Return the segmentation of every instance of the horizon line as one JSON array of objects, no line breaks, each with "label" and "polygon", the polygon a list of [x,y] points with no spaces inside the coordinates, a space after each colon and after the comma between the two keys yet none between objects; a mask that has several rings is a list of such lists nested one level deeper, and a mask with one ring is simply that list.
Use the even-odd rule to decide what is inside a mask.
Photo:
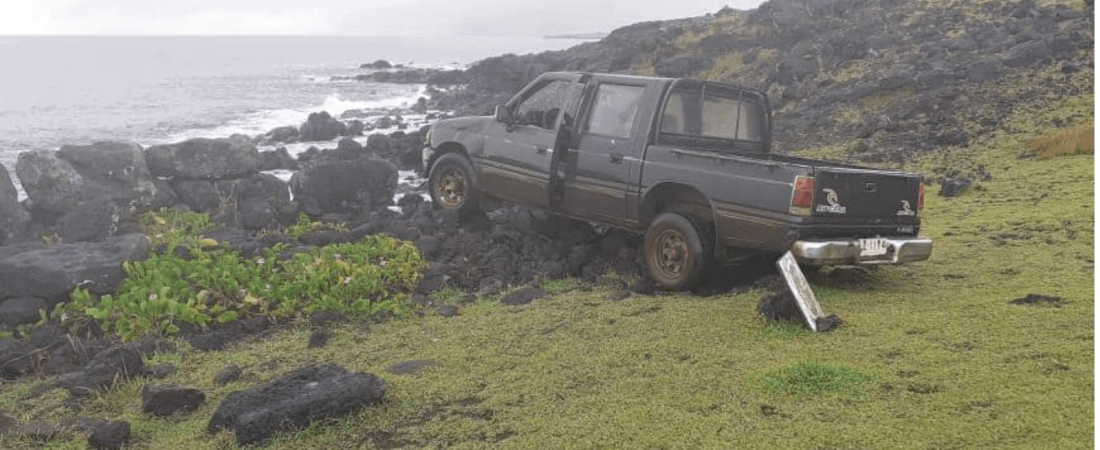
[{"label": "horizon line", "polygon": [[291,37],[296,38],[450,38],[459,37],[488,38],[531,38],[565,40],[573,39],[578,40],[590,40],[590,38],[573,38],[560,36],[600,34],[606,35],[606,32],[593,32],[589,33],[566,33],[546,35],[526,35],[522,34],[512,35],[480,34],[441,34],[437,35],[429,34],[360,35],[356,34],[128,34],[124,33],[114,34],[48,34],[44,33],[0,34],[0,38],[34,37],[39,38],[62,38],[66,37],[93,38],[144,37],[155,38],[172,38],[176,37],[201,38],[248,38],[252,37],[279,38]]}]

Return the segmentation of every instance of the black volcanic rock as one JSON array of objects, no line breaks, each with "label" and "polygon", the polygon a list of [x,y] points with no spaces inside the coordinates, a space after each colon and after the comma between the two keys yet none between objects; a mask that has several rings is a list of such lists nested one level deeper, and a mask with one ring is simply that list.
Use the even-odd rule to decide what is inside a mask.
[{"label": "black volcanic rock", "polygon": [[121,215],[118,207],[111,201],[103,199],[86,202],[67,212],[60,217],[57,224],[57,235],[64,242],[77,242],[84,241],[97,242],[114,235],[119,228]]},{"label": "black volcanic rock", "polygon": [[167,416],[177,413],[187,413],[195,409],[205,401],[205,393],[196,389],[173,386],[158,387],[146,385],[142,389],[142,408],[143,412],[157,416]]},{"label": "black volcanic rock", "polygon": [[294,175],[289,183],[296,200],[302,202],[310,202],[323,212],[341,212],[364,211],[391,204],[397,185],[397,169],[393,164],[383,160],[361,158],[348,161],[323,161],[311,164]]},{"label": "black volcanic rock", "polygon": [[393,64],[386,60],[380,59],[370,63],[364,63],[360,65],[360,68],[367,69],[375,69],[380,70],[385,69],[389,69],[393,68]]},{"label": "black volcanic rock", "polygon": [[82,396],[98,392],[105,392],[117,383],[132,377],[143,375],[145,371],[142,355],[131,345],[116,345],[101,351],[92,358],[82,370],[67,373],[59,377],[56,383],[58,386],[67,388],[73,395]]},{"label": "black volcanic rock", "polygon": [[337,158],[340,159],[353,159],[369,155],[368,153],[364,153],[364,147],[352,138],[343,138],[339,140],[336,150]]},{"label": "black volcanic rock", "polygon": [[334,118],[325,111],[312,113],[308,116],[307,121],[300,126],[299,133],[299,138],[302,142],[319,141],[328,141],[334,139],[339,136],[347,134],[347,128],[345,124]]},{"label": "black volcanic rock", "polygon": [[[1039,99],[1064,98],[1092,90],[1093,6],[1087,2],[1082,13],[1060,5],[1044,6],[1029,0],[971,3],[954,8],[938,8],[922,2],[902,2],[895,0],[769,0],[756,9],[701,17],[639,23],[620,28],[598,41],[581,44],[566,50],[524,55],[502,55],[475,62],[462,75],[464,82],[452,89],[431,91],[430,108],[454,110],[460,115],[487,115],[542,72],[563,70],[709,78],[758,88],[768,93],[774,110],[774,151],[782,153],[866,139],[871,150],[861,158],[893,166],[923,152],[946,147],[966,147],[972,137],[960,138],[972,130],[1003,122],[1017,107],[1040,108]],[[1049,77],[1052,66],[1067,76]]]},{"label": "black volcanic rock", "polygon": [[111,293],[126,276],[122,266],[122,261],[140,261],[147,258],[151,247],[149,239],[141,234],[132,234],[108,239],[100,243],[83,243],[61,244],[11,255],[0,259],[0,299],[19,297],[36,297],[44,300],[50,310],[59,302],[67,301],[73,288],[82,286],[97,294]]},{"label": "black volcanic rock", "polygon": [[5,300],[0,300],[0,323],[13,327],[22,324],[28,324],[40,321],[40,311],[48,311],[46,302],[42,299],[31,297],[19,297]]},{"label": "black volcanic rock", "polygon": [[292,126],[282,126],[271,130],[262,137],[261,142],[269,145],[277,143],[287,143],[292,142],[299,137],[299,131],[298,127]]},{"label": "black volcanic rock", "polygon": [[148,206],[155,196],[155,186],[146,164],[145,155],[140,145],[130,142],[105,141],[83,146],[66,145],[56,152],[43,151],[23,152],[18,157],[16,171],[33,209],[59,214],[69,211],[88,201],[107,200],[122,205],[141,207]]},{"label": "black volcanic rock", "polygon": [[274,150],[260,152],[262,162],[260,171],[281,170],[297,170],[297,161],[289,153],[286,147],[281,146]]},{"label": "black volcanic rock", "polygon": [[131,434],[129,422],[121,421],[117,421],[104,424],[93,431],[88,439],[89,446],[96,449],[102,449],[113,450],[120,449],[125,443],[129,442]]},{"label": "black volcanic rock", "polygon": [[281,431],[293,431],[304,427],[313,422],[347,415],[361,408],[381,401],[385,392],[384,382],[373,374],[361,372],[349,373],[341,367],[333,364],[301,368],[273,381],[250,390],[231,393],[226,397],[208,423],[208,431],[215,432],[221,429],[229,429],[235,433],[238,444],[243,445],[268,441],[274,434]]},{"label": "black volcanic rock", "polygon": [[190,179],[215,179],[232,178],[251,175],[258,172],[263,162],[257,149],[251,142],[243,139],[228,138],[216,139],[196,138],[177,143],[150,147],[145,154],[145,160],[151,173],[156,176]]}]

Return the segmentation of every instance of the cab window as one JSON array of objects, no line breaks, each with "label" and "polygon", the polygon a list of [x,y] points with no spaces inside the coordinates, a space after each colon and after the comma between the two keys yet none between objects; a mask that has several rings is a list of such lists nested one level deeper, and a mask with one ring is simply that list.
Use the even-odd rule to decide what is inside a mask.
[{"label": "cab window", "polygon": [[[563,80],[552,80],[536,89],[525,97],[516,107],[514,114],[520,124],[537,126],[548,129],[555,129],[558,117],[563,111],[570,112],[574,110],[583,92],[582,84]],[[571,117],[567,116],[565,120],[570,121]]]},{"label": "cab window", "polygon": [[630,138],[644,91],[642,86],[634,86],[610,84],[600,84],[597,89],[595,100],[586,127],[586,131],[591,134],[620,138]]}]

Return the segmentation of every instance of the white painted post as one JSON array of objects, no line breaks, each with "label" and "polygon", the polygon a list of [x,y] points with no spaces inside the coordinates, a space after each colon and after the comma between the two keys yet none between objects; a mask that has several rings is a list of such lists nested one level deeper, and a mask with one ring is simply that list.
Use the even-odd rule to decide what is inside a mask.
[{"label": "white painted post", "polygon": [[787,251],[776,263],[796,301],[805,321],[813,331],[817,331],[816,320],[825,316],[808,283],[791,252]]}]

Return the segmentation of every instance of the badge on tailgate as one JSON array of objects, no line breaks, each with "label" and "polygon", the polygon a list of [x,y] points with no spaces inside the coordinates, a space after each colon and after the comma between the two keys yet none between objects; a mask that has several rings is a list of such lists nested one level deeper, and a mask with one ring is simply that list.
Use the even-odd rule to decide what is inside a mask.
[{"label": "badge on tailgate", "polygon": [[826,188],[826,189],[821,190],[826,193],[826,204],[819,204],[816,209],[817,212],[822,213],[846,214],[846,207],[840,204],[838,196],[835,190]]}]

